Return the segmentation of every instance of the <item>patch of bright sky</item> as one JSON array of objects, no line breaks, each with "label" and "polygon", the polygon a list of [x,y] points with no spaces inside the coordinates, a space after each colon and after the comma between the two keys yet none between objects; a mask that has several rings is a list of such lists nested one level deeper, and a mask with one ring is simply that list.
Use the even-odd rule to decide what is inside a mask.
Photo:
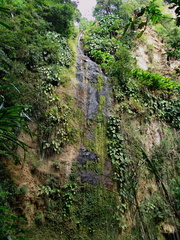
[{"label": "patch of bright sky", "polygon": [[82,17],[84,17],[88,19],[89,20],[94,20],[93,16],[92,18],[92,14],[93,8],[94,8],[96,4],[96,0],[80,0],[76,1],[80,3],[78,3],[78,8],[80,11],[82,15]]}]

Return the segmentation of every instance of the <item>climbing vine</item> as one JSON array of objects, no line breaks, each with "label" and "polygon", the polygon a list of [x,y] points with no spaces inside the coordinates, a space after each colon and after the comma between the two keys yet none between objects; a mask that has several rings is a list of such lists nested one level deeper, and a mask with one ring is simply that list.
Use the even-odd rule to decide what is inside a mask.
[{"label": "climbing vine", "polygon": [[[121,122],[120,120],[117,116],[113,115],[109,117],[108,122],[107,130],[108,144],[108,149],[107,151],[108,155],[112,162],[114,175],[113,178],[117,185],[117,190],[121,199],[121,207],[120,205],[121,212],[120,214],[122,218],[122,222],[125,221],[125,213],[128,208],[128,203],[131,198],[132,201],[133,196],[131,191],[134,190],[131,184],[134,179],[131,172],[130,173],[130,168],[132,171],[132,164],[130,156],[126,154],[123,142],[124,142],[124,138],[121,131]],[[127,226],[125,222],[122,225],[122,229]]]}]

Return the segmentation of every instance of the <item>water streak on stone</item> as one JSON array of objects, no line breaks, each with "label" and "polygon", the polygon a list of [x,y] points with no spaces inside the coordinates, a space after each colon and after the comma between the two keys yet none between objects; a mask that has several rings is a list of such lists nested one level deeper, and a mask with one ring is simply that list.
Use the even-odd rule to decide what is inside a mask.
[{"label": "water streak on stone", "polygon": [[[92,119],[96,121],[96,115],[99,113],[103,113],[105,118],[108,114],[108,108],[110,104],[109,96],[110,90],[108,79],[103,73],[99,66],[88,57],[84,53],[81,46],[81,39],[82,35],[80,34],[78,44],[77,69],[76,77],[77,81],[76,92],[76,96],[77,102],[84,114],[85,120]],[[99,160],[99,156],[85,148],[82,142],[82,146],[79,150],[79,154],[77,160],[79,167],[78,173],[80,177],[82,183],[87,183],[92,185],[96,185],[101,183],[109,189],[113,186],[111,178],[111,163],[106,161],[104,163],[104,174],[98,174],[95,172],[86,168],[88,164],[95,166]],[[94,135],[93,131],[82,126],[82,129],[86,135],[87,138],[92,140],[94,139]]]},{"label": "water streak on stone", "polygon": [[[104,104],[104,109],[103,111],[106,116],[108,112],[109,98],[110,86],[109,88],[108,78],[104,75],[102,71],[96,63],[92,61],[89,57],[85,56],[81,47],[81,35],[79,36],[78,47],[77,66],[77,70],[76,77],[78,81],[78,84],[76,92],[77,101],[83,112],[86,119],[92,119],[98,112],[98,108],[100,103],[101,95],[105,99]],[[97,82],[101,78],[102,78],[101,83]],[[99,83],[100,85],[99,89],[98,90]]]}]

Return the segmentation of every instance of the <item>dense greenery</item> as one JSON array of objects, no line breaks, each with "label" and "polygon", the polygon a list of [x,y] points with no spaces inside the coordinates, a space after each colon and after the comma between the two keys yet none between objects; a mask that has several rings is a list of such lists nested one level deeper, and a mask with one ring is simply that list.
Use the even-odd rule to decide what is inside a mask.
[{"label": "dense greenery", "polygon": [[[103,70],[109,77],[112,84],[113,94],[115,104],[114,115],[109,117],[107,128],[108,146],[107,152],[113,166],[114,178],[121,203],[121,208],[120,219],[122,229],[126,229],[126,237],[121,239],[154,239],[163,238],[160,234],[165,223],[175,226],[176,230],[173,236],[178,238],[176,235],[179,228],[177,202],[179,202],[179,177],[178,179],[179,167],[177,160],[179,157],[179,152],[177,149],[179,139],[176,141],[176,128],[178,132],[180,126],[179,111],[179,94],[180,86],[178,80],[178,75],[173,75],[172,79],[164,76],[158,72],[148,71],[137,68],[131,54],[134,48],[136,37],[141,37],[148,26],[157,22],[161,22],[164,27],[156,27],[157,31],[165,41],[167,49],[167,60],[179,58],[178,40],[179,30],[172,21],[169,26],[170,18],[165,15],[163,16],[160,10],[161,6],[153,1],[146,5],[139,3],[139,9],[134,12],[135,16],[131,18],[129,24],[125,23],[125,13],[129,14],[125,6],[119,1],[97,1],[94,14],[98,22],[86,31],[83,42],[85,51],[93,60],[100,64]],[[150,153],[143,149],[146,144],[142,142],[142,137],[145,133],[146,125],[150,124],[155,121],[162,121],[170,126],[165,125],[164,139],[158,144],[151,148]],[[127,223],[126,214],[130,214],[132,219],[136,218],[136,226],[128,228]],[[140,121],[140,130],[135,128],[134,123]],[[142,184],[147,184],[147,193],[143,188]],[[174,157],[170,157],[172,148],[174,152]],[[119,7],[125,11],[121,14]],[[171,163],[175,168],[170,168]],[[144,194],[141,198],[141,190]]]},{"label": "dense greenery", "polygon": [[[69,112],[68,102],[65,104],[55,92],[56,87],[62,84],[66,84],[69,79],[66,72],[74,60],[74,54],[68,40],[76,35],[74,28],[74,20],[77,16],[77,11],[75,2],[67,1],[51,1],[5,1],[1,2],[0,15],[1,20],[0,33],[0,75],[1,85],[0,130],[0,147],[1,161],[5,158],[14,159],[16,164],[24,159],[18,157],[16,153],[17,148],[21,146],[25,151],[30,147],[17,137],[20,131],[26,131],[32,134],[29,130],[27,121],[31,121],[37,123],[39,144],[39,153],[41,159],[44,154],[44,150],[46,155],[50,153],[59,152],[64,145],[73,140],[74,134],[74,130],[68,122]],[[8,189],[5,183],[10,177],[4,165],[2,166],[0,190],[2,199],[0,210],[1,217],[0,228],[1,239],[7,239],[7,237],[20,232],[20,228],[16,225],[19,220],[11,211],[16,211],[17,206],[14,205],[23,196],[16,188],[15,193]],[[59,130],[55,136],[54,133],[58,127]],[[13,198],[17,195],[18,200],[14,201]],[[72,135],[70,139],[66,137]],[[14,184],[10,182],[11,187]]]},{"label": "dense greenery", "polygon": [[[63,103],[60,103],[59,98],[54,91],[56,87],[67,82],[67,78],[63,77],[65,71],[72,63],[74,59],[74,54],[68,42],[68,38],[74,34],[74,28],[73,21],[75,17],[76,9],[76,5],[70,1],[59,4],[54,1],[47,2],[43,1],[38,2],[34,1],[27,3],[20,1],[15,2],[8,1],[8,3],[4,2],[4,6],[12,9],[13,17],[11,18],[2,15],[2,19],[8,23],[11,29],[1,27],[1,52],[0,56],[1,62],[1,70],[0,74],[2,83],[7,84],[12,84],[19,90],[20,94],[14,89],[5,92],[5,106],[11,106],[11,104],[28,104],[32,106],[31,112],[29,113],[32,118],[41,123],[40,131],[42,135],[47,134],[42,132],[44,131],[42,125],[46,125],[47,119],[49,114],[54,118],[58,117],[56,112],[61,110],[50,110],[54,108],[63,108]],[[66,135],[67,128],[64,126],[62,130]],[[56,147],[51,144],[52,148],[57,149],[60,144],[56,145]],[[49,147],[52,140],[49,133]],[[54,120],[54,124],[59,123],[59,121]],[[59,107],[55,106],[59,101]],[[48,130],[52,132],[53,127]],[[46,141],[45,146],[47,147]]]},{"label": "dense greenery", "polygon": [[[1,96],[0,117],[0,239],[64,239],[107,239],[111,240],[124,239],[164,240],[165,226],[171,226],[173,237],[178,239],[179,224],[178,217],[180,213],[179,156],[179,140],[178,133],[180,126],[179,112],[180,112],[178,69],[168,77],[151,69],[146,71],[138,68],[132,54],[138,42],[137,37],[142,37],[147,27],[160,21],[163,25],[155,28],[166,43],[167,60],[179,58],[179,30],[169,18],[162,18],[160,8],[164,8],[161,1],[144,1],[98,0],[94,10],[95,22],[88,22],[84,19],[81,20],[81,29],[85,32],[83,38],[84,52],[101,67],[103,71],[109,78],[109,82],[112,88],[111,97],[111,116],[103,114],[105,97],[100,95],[97,116],[90,120],[84,119],[81,111],[76,107],[70,80],[74,78],[75,54],[72,47],[77,39],[77,31],[74,26],[74,20],[79,18],[76,2],[69,0],[33,0],[29,1],[17,0],[3,0],[0,6],[0,77],[1,83],[0,92]],[[27,151],[28,160],[17,157],[17,148],[22,147],[25,151],[32,148],[18,138],[20,131],[30,133],[28,126],[29,121],[34,124],[35,137],[32,142],[37,143],[37,154]],[[29,185],[19,185],[18,169],[25,167],[25,172],[31,176]],[[104,84],[101,72],[94,86],[98,91],[102,90]],[[69,144],[77,151],[72,153],[64,150]],[[85,152],[82,163],[77,160],[81,152]],[[84,175],[90,176],[90,182],[83,180]],[[69,179],[63,177],[70,168]],[[62,161],[59,160],[61,153],[65,154]],[[73,154],[72,167],[69,157]],[[48,163],[51,171],[46,173]],[[96,158],[92,162],[91,153]],[[81,143],[83,149],[77,149]],[[26,219],[29,224],[27,232]],[[44,166],[44,171],[38,170]],[[178,7],[178,2],[173,1]]]}]

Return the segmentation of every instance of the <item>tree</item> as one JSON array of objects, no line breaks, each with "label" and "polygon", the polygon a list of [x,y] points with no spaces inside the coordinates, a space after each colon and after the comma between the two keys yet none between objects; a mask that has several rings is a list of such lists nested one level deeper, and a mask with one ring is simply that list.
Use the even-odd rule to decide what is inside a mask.
[{"label": "tree", "polygon": [[97,0],[97,3],[94,9],[93,14],[96,17],[101,16],[105,14],[107,15],[108,14],[117,14],[121,11],[120,10],[122,3],[122,1],[120,0]]}]

